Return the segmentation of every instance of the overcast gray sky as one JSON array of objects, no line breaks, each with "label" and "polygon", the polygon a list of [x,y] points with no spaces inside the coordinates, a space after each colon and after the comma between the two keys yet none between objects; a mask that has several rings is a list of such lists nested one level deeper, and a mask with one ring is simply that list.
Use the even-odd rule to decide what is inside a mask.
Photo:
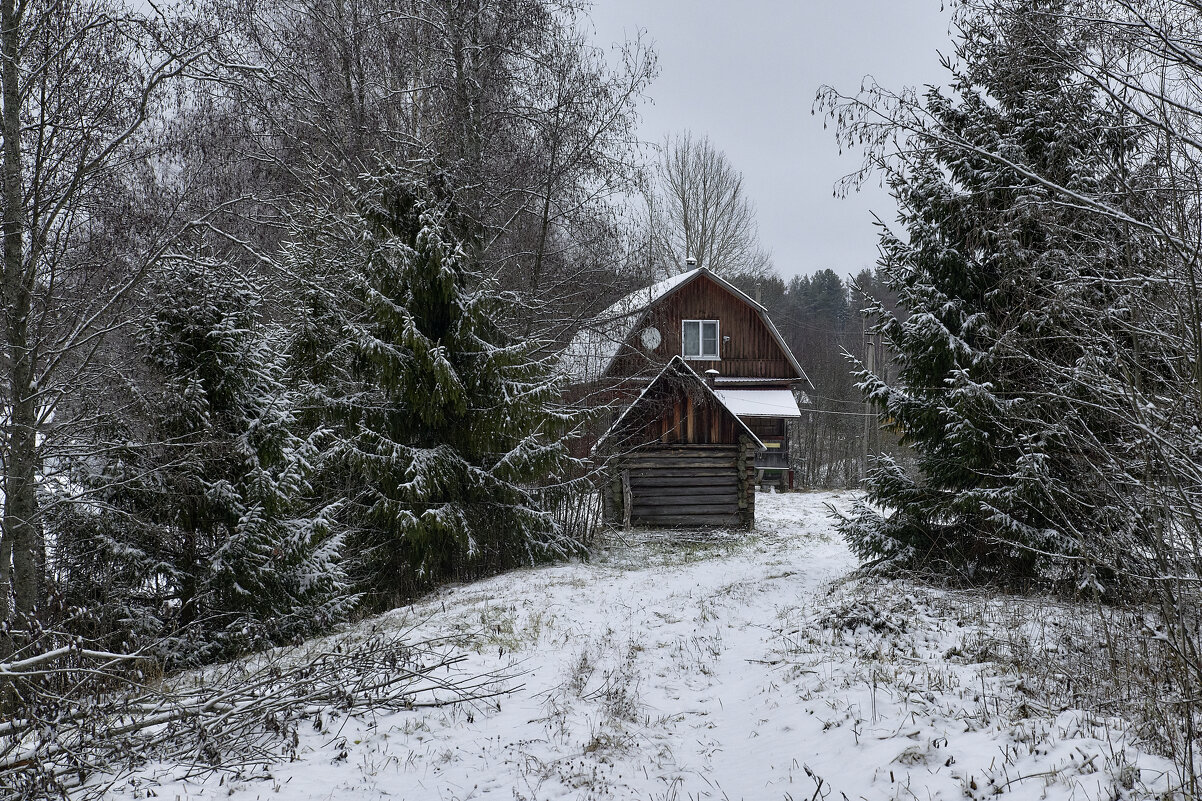
[{"label": "overcast gray sky", "polygon": [[591,13],[599,44],[607,45],[645,30],[658,51],[660,76],[649,91],[654,103],[643,108],[643,138],[654,141],[686,128],[709,137],[744,175],[746,187],[757,206],[762,242],[772,250],[777,268],[786,278],[828,267],[847,275],[876,262],[876,239],[870,211],[891,222],[895,212],[886,192],[874,183],[852,197],[838,200],[831,195],[835,181],[858,166],[859,153],[840,157],[832,134],[811,111],[817,87],[827,83],[847,93],[855,91],[866,74],[889,88],[945,82],[936,51],[949,51],[949,13],[935,0],[596,0]]}]

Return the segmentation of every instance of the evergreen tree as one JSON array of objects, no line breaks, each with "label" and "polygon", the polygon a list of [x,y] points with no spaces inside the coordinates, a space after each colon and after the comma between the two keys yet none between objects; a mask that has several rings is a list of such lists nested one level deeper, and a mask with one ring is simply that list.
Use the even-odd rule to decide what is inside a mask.
[{"label": "evergreen tree", "polygon": [[[857,554],[882,566],[930,569],[973,581],[1066,583],[1092,580],[1090,532],[1129,532],[1140,524],[1107,507],[1112,485],[1101,479],[1109,460],[1122,449],[1124,436],[1098,409],[1097,385],[1089,378],[1108,358],[1081,320],[1105,327],[1108,310],[1125,306],[1123,281],[1132,260],[1147,259],[1147,245],[1108,215],[1094,213],[1086,197],[1120,207],[1133,178],[1129,165],[1137,135],[1099,101],[1092,86],[1072,71],[1070,56],[1082,44],[1051,2],[998,1],[998,15],[978,10],[964,18],[950,94],[931,88],[922,100],[898,107],[909,135],[904,166],[889,177],[904,235],[883,234],[881,272],[899,299],[904,318],[878,303],[869,311],[894,357],[897,380],[888,384],[875,374],[860,373],[862,390],[917,454],[913,472],[882,456],[866,481],[867,501],[842,523],[842,531]],[[844,133],[865,133],[863,117]]]},{"label": "evergreen tree", "polygon": [[475,574],[574,550],[542,505],[537,487],[569,462],[562,437],[572,417],[562,411],[549,364],[534,357],[538,342],[509,342],[499,323],[502,302],[518,302],[473,269],[467,225],[438,177],[416,187],[399,171],[387,171],[366,181],[348,212],[315,212],[295,229],[283,256],[289,272],[307,278],[298,315],[300,332],[294,344],[298,380],[311,410],[310,425],[330,427],[337,442],[323,457],[326,490],[345,499],[357,585],[377,609],[391,604],[443,578]]},{"label": "evergreen tree", "polygon": [[333,508],[312,505],[308,499],[316,443],[293,435],[293,399],[283,384],[285,364],[258,318],[258,292],[248,282],[223,275],[221,266],[182,261],[152,283],[145,299],[149,312],[135,339],[145,373],[127,386],[134,412],[113,432],[119,440],[84,481],[94,487],[100,504],[71,507],[59,515],[62,587],[83,608],[102,609],[101,634],[132,634],[135,642],[165,636],[174,644],[168,657],[179,660],[209,659],[269,642],[287,641],[323,628],[345,613],[350,604],[338,559],[340,539],[333,524]]}]

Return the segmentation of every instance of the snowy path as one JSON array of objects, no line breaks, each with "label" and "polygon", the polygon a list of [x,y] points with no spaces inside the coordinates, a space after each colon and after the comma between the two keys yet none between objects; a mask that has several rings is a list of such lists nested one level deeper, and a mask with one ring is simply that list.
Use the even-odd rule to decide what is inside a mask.
[{"label": "snowy path", "polygon": [[511,666],[519,689],[498,702],[345,721],[302,737],[299,761],[273,766],[267,776],[201,784],[172,780],[170,766],[156,766],[123,792],[133,798],[149,787],[159,798],[398,799],[769,799],[984,798],[988,797],[1100,799],[1147,794],[1173,780],[1167,761],[1141,753],[1123,721],[1099,720],[1080,712],[1043,710],[1011,673],[968,656],[992,626],[1016,627],[970,614],[961,597],[888,585],[869,591],[841,582],[855,562],[832,532],[826,504],[845,505],[850,494],[760,495],[758,531],[694,544],[651,539],[613,547],[592,562],[526,570],[448,590],[375,623],[411,627],[428,636],[460,635],[471,672]]}]

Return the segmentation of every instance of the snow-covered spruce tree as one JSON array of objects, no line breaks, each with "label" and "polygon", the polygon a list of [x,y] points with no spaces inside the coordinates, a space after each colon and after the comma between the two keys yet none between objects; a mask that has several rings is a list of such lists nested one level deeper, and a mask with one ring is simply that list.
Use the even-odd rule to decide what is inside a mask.
[{"label": "snow-covered spruce tree", "polygon": [[923,98],[875,94],[852,102],[827,95],[846,143],[870,141],[876,166],[884,165],[904,233],[882,233],[880,269],[908,315],[903,319],[877,304],[871,313],[895,359],[897,380],[888,384],[869,372],[859,373],[863,392],[915,453],[915,470],[880,456],[866,479],[867,500],[840,527],[856,554],[880,567],[931,570],[966,581],[1073,586],[1097,581],[1106,541],[1130,543],[1141,522],[1106,503],[1116,484],[1108,474],[1126,445],[1114,418],[1099,412],[1096,379],[1113,359],[1081,320],[1105,327],[1108,312],[1129,305],[1123,278],[1134,263],[1150,258],[1151,245],[1109,214],[1096,213],[1090,199],[1120,209],[1133,179],[1134,129],[1100,103],[1092,85],[1072,70],[1067,57],[1082,47],[1049,3],[998,0],[1006,15],[978,9],[963,16],[949,92],[931,88]]},{"label": "snow-covered spruce tree", "polygon": [[498,570],[511,565],[573,552],[578,546],[560,532],[540,502],[540,490],[571,461],[562,440],[573,419],[563,408],[549,363],[535,356],[538,343],[510,341],[500,325],[503,304],[520,302],[477,271],[470,255],[469,229],[439,175],[416,183],[403,171],[386,170],[363,181],[347,211],[312,212],[296,227],[283,255],[288,273],[306,278],[294,347],[294,366],[311,425],[329,427],[336,443],[323,455],[322,487],[344,503],[343,517],[350,530],[351,569],[371,608],[384,608],[440,580]]},{"label": "snow-covered spruce tree", "polygon": [[56,561],[66,600],[99,615],[99,634],[118,638],[133,635],[134,645],[163,637],[169,661],[207,660],[271,642],[288,641],[328,626],[352,606],[339,560],[340,538],[331,506],[313,502],[310,479],[317,450],[314,440],[294,435],[293,398],[284,385],[285,360],[259,318],[259,290],[219,265],[180,259],[154,280],[145,294],[146,317],[135,338],[144,371],[127,385],[132,407],[114,434],[117,441],[83,481],[95,491],[100,503],[72,505],[57,518],[60,546]]}]

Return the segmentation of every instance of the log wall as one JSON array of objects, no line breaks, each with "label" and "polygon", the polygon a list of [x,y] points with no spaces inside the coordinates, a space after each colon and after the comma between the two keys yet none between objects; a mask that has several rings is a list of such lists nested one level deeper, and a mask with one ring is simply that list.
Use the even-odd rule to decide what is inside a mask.
[{"label": "log wall", "polygon": [[702,445],[646,446],[618,459],[611,475],[606,496],[606,517],[611,523],[650,526],[692,527],[700,528],[725,527],[750,528],[754,523],[755,487],[755,445],[743,435],[737,445]]}]

